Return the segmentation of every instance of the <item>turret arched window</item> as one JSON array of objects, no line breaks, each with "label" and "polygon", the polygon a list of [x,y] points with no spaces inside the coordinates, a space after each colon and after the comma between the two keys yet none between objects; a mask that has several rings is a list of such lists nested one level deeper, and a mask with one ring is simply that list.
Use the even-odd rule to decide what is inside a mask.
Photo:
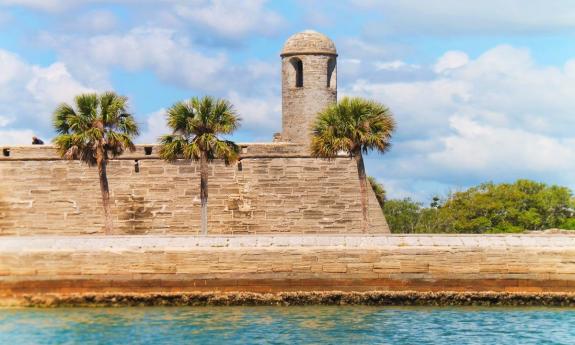
[{"label": "turret arched window", "polygon": [[298,58],[292,58],[290,61],[294,69],[295,73],[294,72],[295,80],[295,87],[303,87],[303,62]]},{"label": "turret arched window", "polygon": [[335,86],[335,77],[334,73],[336,66],[336,59],[332,57],[328,60],[327,71],[327,87],[329,88]]}]

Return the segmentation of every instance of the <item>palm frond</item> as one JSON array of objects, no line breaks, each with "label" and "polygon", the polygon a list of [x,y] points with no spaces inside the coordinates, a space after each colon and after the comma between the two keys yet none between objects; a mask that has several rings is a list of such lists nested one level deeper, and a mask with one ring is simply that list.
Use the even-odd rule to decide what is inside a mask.
[{"label": "palm frond", "polygon": [[367,152],[371,150],[376,150],[384,154],[390,147],[392,135],[395,129],[396,125],[392,115],[388,108],[382,104],[373,101],[356,98],[344,97],[339,103],[328,106],[324,111],[320,112],[312,130],[313,134],[311,145],[312,155],[317,157],[332,158],[342,151],[351,155],[361,152]]},{"label": "palm frond", "polygon": [[96,164],[96,153],[99,147],[104,150],[104,160],[110,156],[115,157],[121,154],[126,150],[136,150],[132,140],[139,132],[137,124],[134,118],[127,110],[127,98],[112,92],[106,92],[100,95],[92,93],[79,95],[75,97],[74,105],[62,104],[58,106],[54,113],[53,123],[58,135],[53,141],[60,155],[67,159],[79,159],[90,165]]},{"label": "palm frond", "polygon": [[226,165],[232,164],[238,160],[240,151],[239,146],[233,142],[228,140],[217,140],[213,146],[213,155],[215,159],[223,159]]},{"label": "palm frond", "polygon": [[202,149],[200,147],[197,143],[192,141],[193,142],[187,142],[185,146],[183,148],[183,158],[188,159],[195,160],[199,160],[201,156]]},{"label": "palm frond", "polygon": [[98,115],[99,99],[98,95],[95,93],[88,93],[86,94],[81,94],[75,97],[75,104],[77,109],[77,113],[82,117],[86,119],[96,119]]},{"label": "palm frond", "polygon": [[184,154],[184,149],[189,142],[183,136],[174,134],[167,134],[169,135],[164,135],[159,138],[160,145],[159,152],[159,156],[163,159],[169,161],[174,161]]},{"label": "palm frond", "polygon": [[[167,112],[167,123],[172,131],[172,135],[160,137],[160,152],[165,152],[162,157],[167,160],[173,160],[177,157],[188,159],[198,160],[203,152],[209,160],[222,159],[227,162],[236,161],[239,151],[236,144],[230,141],[220,139],[219,135],[230,134],[239,127],[240,119],[231,103],[223,99],[217,99],[210,96],[194,97],[186,101],[176,102]],[[177,149],[177,155],[172,154]]]},{"label": "palm frond", "polygon": [[70,131],[70,127],[69,118],[78,116],[72,107],[65,103],[63,103],[58,106],[54,112],[53,119],[53,125],[55,129],[58,134],[66,134]]},{"label": "palm frond", "polygon": [[184,133],[190,131],[189,122],[190,120],[195,118],[196,111],[193,107],[192,103],[188,101],[183,101],[175,103],[172,107],[170,107],[167,112],[167,123],[169,127],[173,130],[173,133]]}]

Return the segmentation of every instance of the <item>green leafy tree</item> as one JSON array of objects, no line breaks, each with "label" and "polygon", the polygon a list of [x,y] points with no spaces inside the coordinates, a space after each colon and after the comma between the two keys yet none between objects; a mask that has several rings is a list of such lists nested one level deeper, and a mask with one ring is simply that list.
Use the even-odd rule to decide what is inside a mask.
[{"label": "green leafy tree", "polygon": [[525,230],[539,230],[560,227],[569,219],[573,217],[572,194],[568,187],[550,186],[545,184],[527,180],[519,180],[514,183],[505,183],[499,184],[485,183],[467,190],[451,194],[442,206],[440,212],[446,217],[450,217],[453,221],[454,231],[470,233],[501,232],[517,232]]},{"label": "green leafy tree", "polygon": [[413,233],[417,232],[417,227],[421,215],[422,207],[421,203],[416,202],[409,198],[403,199],[392,199],[385,202],[383,209],[386,219],[392,232],[397,233]]},{"label": "green leafy tree", "polygon": [[363,154],[373,150],[384,153],[390,148],[390,141],[396,125],[390,110],[382,104],[372,101],[359,98],[344,97],[340,102],[331,105],[317,115],[318,117],[313,127],[313,135],[311,143],[311,151],[313,156],[323,158],[334,158],[341,152],[345,152],[356,161],[359,177],[362,214],[362,230],[367,233],[368,223],[368,182],[364,165]]},{"label": "green leafy tree", "polygon": [[441,201],[439,197],[438,196],[434,196],[430,204],[430,208],[436,208],[436,209],[440,207],[441,203]]},{"label": "green leafy tree", "polygon": [[226,100],[206,96],[202,98],[194,97],[187,101],[180,101],[173,105],[167,112],[167,124],[172,130],[172,134],[161,136],[160,142],[159,156],[168,161],[173,161],[180,158],[199,161],[200,165],[201,222],[201,234],[207,234],[208,198],[208,163],[215,159],[223,159],[227,165],[238,160],[239,152],[239,147],[232,141],[220,139],[219,136],[233,133],[239,127],[240,119],[232,105]]},{"label": "green leafy tree", "polygon": [[126,150],[134,151],[133,138],[138,135],[138,127],[134,118],[127,110],[128,99],[113,92],[106,92],[101,94],[90,93],[78,95],[74,101],[74,106],[64,103],[58,106],[53,115],[53,121],[54,127],[58,134],[53,141],[59,154],[66,159],[78,159],[90,166],[97,166],[99,175],[100,187],[105,218],[105,233],[110,234],[113,228],[113,224],[110,206],[110,195],[107,174],[108,159],[119,156]]},{"label": "green leafy tree", "polygon": [[451,194],[443,201],[438,197],[434,197],[429,207],[423,207],[421,203],[415,202],[410,199],[396,200],[387,200],[383,208],[392,232],[417,233],[507,233],[522,232],[526,230],[541,230],[551,228],[558,228],[575,230],[575,200],[570,190],[566,187],[554,186],[527,180],[519,180],[513,183],[505,183],[501,184],[487,183]]},{"label": "green leafy tree", "polygon": [[573,218],[569,218],[564,221],[561,225],[560,227],[561,229],[570,230],[575,230],[575,217]]}]

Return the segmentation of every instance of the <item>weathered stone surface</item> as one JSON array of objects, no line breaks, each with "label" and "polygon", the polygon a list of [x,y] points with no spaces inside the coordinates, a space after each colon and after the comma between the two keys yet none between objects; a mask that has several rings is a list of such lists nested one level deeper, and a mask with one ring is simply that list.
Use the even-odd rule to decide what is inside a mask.
[{"label": "weathered stone surface", "polygon": [[[282,52],[282,140],[301,144],[307,147],[310,143],[312,126],[319,112],[323,110],[329,105],[337,101],[337,54],[335,45],[328,37],[313,31],[305,31],[294,35],[288,39]],[[297,83],[299,73],[301,85]],[[300,65],[302,70],[297,71]]]},{"label": "weathered stone surface", "polygon": [[[214,162],[210,169],[209,192],[209,233],[220,234],[304,233],[356,233],[361,231],[361,218],[359,186],[355,164],[348,158],[343,157],[328,161],[306,157],[300,146],[288,144],[242,144],[245,150],[239,165],[226,166],[221,162]],[[53,148],[49,146],[12,147],[10,157],[0,158],[0,235],[60,235],[102,233],[103,218],[97,171],[77,161],[66,161],[58,158]],[[110,162],[108,169],[116,234],[194,234],[198,232],[200,219],[199,178],[197,163],[186,161],[167,163],[156,157],[157,147],[150,145],[139,145],[135,153]],[[370,232],[378,233],[390,232],[373,193],[370,197]],[[144,147],[153,147],[152,155],[145,155]],[[139,173],[133,167],[137,158],[139,166]]]},{"label": "weathered stone surface", "polygon": [[[208,220],[210,233],[221,234],[299,233],[357,233],[362,231],[358,175],[353,162],[349,158],[339,157],[330,161],[311,158],[308,148],[312,123],[320,110],[337,101],[336,54],[335,44],[327,37],[317,32],[305,31],[291,37],[286,43],[282,55],[283,136],[276,136],[273,143],[240,144],[241,159],[237,164],[226,166],[220,161],[209,166],[209,211]],[[87,167],[78,161],[60,160],[54,147],[47,145],[1,147],[3,153],[0,157],[0,235],[27,235],[44,234],[57,235],[94,234],[102,231],[103,219],[96,169]],[[135,152],[128,152],[109,163],[108,173],[111,192],[115,234],[193,234],[199,232],[199,181],[198,164],[185,161],[166,163],[159,159],[157,145],[137,145]],[[389,229],[374,194],[370,189],[370,233],[387,233]],[[296,86],[296,72],[303,78]]]},{"label": "weathered stone surface", "polygon": [[[463,236],[477,241],[473,245],[452,243],[453,236],[386,236],[389,240],[383,244],[374,244],[379,236],[343,236],[307,235],[308,240],[315,238],[314,244],[295,235],[263,235],[259,236],[172,236],[12,237],[5,237],[0,242],[0,297],[5,298],[17,295],[43,293],[112,293],[216,291],[250,291],[254,292],[291,291],[372,291],[486,291],[539,293],[544,292],[575,292],[575,236]],[[533,240],[542,239],[540,246],[533,246]],[[504,245],[492,246],[491,241]]]}]

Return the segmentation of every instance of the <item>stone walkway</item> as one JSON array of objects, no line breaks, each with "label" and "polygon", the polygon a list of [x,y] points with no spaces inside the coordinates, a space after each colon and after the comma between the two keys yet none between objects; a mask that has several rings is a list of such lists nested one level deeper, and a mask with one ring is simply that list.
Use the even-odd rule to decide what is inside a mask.
[{"label": "stone walkway", "polygon": [[11,252],[56,251],[60,250],[101,251],[127,250],[132,249],[137,250],[203,248],[217,248],[310,247],[373,248],[390,247],[521,247],[551,248],[562,247],[575,247],[575,235],[388,235],[384,236],[368,235],[262,235],[253,236],[245,235],[222,236],[155,236],[66,236],[0,237],[0,252],[4,253]]}]

